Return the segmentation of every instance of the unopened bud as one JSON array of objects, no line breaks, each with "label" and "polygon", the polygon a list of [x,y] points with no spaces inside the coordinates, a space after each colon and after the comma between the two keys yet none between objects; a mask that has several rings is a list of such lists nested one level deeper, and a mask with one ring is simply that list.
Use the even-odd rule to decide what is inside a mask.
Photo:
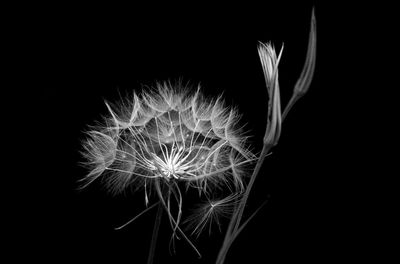
[{"label": "unopened bud", "polygon": [[269,44],[260,43],[258,50],[263,70],[269,97],[268,114],[268,120],[266,132],[264,138],[264,143],[274,145],[278,142],[280,136],[281,130],[281,111],[280,94],[278,76],[278,66],[281,56],[283,49],[283,45],[278,57],[276,55],[275,49]]}]

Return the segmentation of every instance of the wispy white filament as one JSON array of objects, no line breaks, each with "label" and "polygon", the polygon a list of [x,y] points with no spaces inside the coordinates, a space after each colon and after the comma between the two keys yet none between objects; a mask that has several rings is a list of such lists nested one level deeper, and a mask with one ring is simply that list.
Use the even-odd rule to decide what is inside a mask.
[{"label": "wispy white filament", "polygon": [[[157,236],[163,210],[165,211],[173,231],[172,238],[182,238],[188,242],[200,256],[200,253],[181,229],[181,223],[186,223],[192,234],[200,235],[212,223],[220,224],[219,219],[226,216],[231,218],[222,246],[217,259],[218,264],[224,263],[225,257],[233,241],[258,211],[258,209],[243,222],[242,217],[252,187],[264,161],[270,150],[279,140],[282,122],[295,102],[307,92],[311,82],[315,66],[316,32],[316,22],[313,12],[309,46],[305,67],[295,87],[293,95],[283,113],[281,113],[280,91],[278,79],[278,66],[281,58],[283,47],[277,55],[273,46],[268,43],[260,43],[258,50],[266,83],[268,96],[267,124],[261,153],[257,158],[246,145],[246,138],[237,126],[239,115],[236,110],[225,106],[221,97],[213,100],[204,98],[198,90],[192,94],[181,87],[176,87],[166,83],[157,85],[155,89],[139,94],[134,93],[132,99],[114,104],[106,103],[109,114],[103,125],[95,128],[87,132],[88,138],[84,143],[83,155],[90,170],[83,180],[83,188],[101,177],[112,192],[117,193],[132,187],[136,190],[143,191],[145,204],[147,209],[117,229],[121,229],[158,204],[158,209],[148,263],[152,263]],[[195,189],[201,198],[207,201],[195,209],[192,215],[186,217],[183,211],[184,200],[186,192],[191,189]],[[257,160],[247,185],[243,178],[248,172],[245,166]],[[152,194],[159,200],[154,203],[151,198]]]},{"label": "wispy white filament", "polygon": [[[217,192],[228,196],[220,199],[220,203],[215,202],[215,206],[202,217],[189,217],[194,233],[199,234],[210,217],[212,223],[220,212],[219,208],[226,208],[235,201],[231,198],[244,191],[244,181],[243,177],[246,173],[246,166],[257,159],[246,145],[246,138],[237,126],[239,115],[236,110],[225,106],[221,97],[213,100],[205,98],[197,88],[192,94],[181,87],[175,87],[165,83],[159,85],[154,89],[140,95],[134,94],[132,99],[115,104],[105,103],[110,114],[105,120],[104,125],[88,132],[88,138],[84,145],[84,152],[90,172],[83,180],[85,186],[102,177],[111,191],[117,193],[132,187],[136,190],[143,190],[146,207],[149,203],[152,188],[166,211],[173,231],[173,237],[183,237],[198,252],[180,228],[183,211],[183,203],[184,195],[180,189],[196,189],[201,197],[214,197]],[[229,193],[220,192],[224,187]]]},{"label": "wispy white filament", "polygon": [[134,93],[132,102],[122,102],[118,108],[107,103],[107,107],[110,113],[105,126],[93,131],[88,132],[90,137],[85,144],[85,155],[92,170],[85,178],[85,183],[89,184],[102,175],[112,190],[119,193],[131,184],[142,187],[146,186],[152,179],[161,178],[167,181],[172,179],[186,182],[190,185],[194,185],[206,192],[220,181],[226,181],[229,177],[236,188],[243,188],[242,176],[239,167],[254,160],[255,156],[245,147],[245,140],[240,130],[234,127],[238,121],[239,115],[235,110],[227,108],[223,105],[221,98],[214,100],[207,100],[198,91],[190,95],[184,90],[178,90],[166,84],[159,84],[156,90],[144,94],[140,97]]}]

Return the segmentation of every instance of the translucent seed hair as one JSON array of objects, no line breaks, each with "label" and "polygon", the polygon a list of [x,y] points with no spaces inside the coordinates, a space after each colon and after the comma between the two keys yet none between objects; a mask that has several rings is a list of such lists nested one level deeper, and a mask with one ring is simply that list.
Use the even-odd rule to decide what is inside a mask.
[{"label": "translucent seed hair", "polygon": [[85,186],[101,176],[111,191],[118,193],[131,186],[137,189],[151,185],[154,180],[159,179],[168,182],[172,180],[186,183],[187,188],[194,187],[202,192],[207,193],[225,185],[239,192],[243,189],[244,165],[256,159],[246,145],[246,138],[238,126],[239,114],[235,109],[225,107],[221,97],[214,99],[207,99],[200,92],[199,88],[190,94],[187,89],[172,87],[169,83],[157,84],[155,89],[143,93],[139,97],[135,92],[132,99],[113,105],[106,103],[109,113],[104,126],[87,132],[89,136],[84,144],[86,163],[90,168],[90,172],[83,180]]},{"label": "translucent seed hair", "polygon": [[[88,138],[84,142],[84,155],[89,172],[82,180],[82,187],[85,187],[100,177],[112,193],[119,193],[129,188],[143,193],[146,207],[145,212],[158,204],[163,207],[167,214],[173,231],[172,238],[182,237],[200,254],[196,248],[181,229],[181,222],[192,228],[191,234],[199,235],[204,228],[204,223],[218,222],[218,217],[223,205],[224,212],[232,212],[238,198],[245,188],[244,178],[248,171],[246,167],[256,160],[256,156],[251,152],[246,143],[246,137],[238,124],[240,116],[235,108],[226,107],[221,97],[210,99],[202,95],[199,87],[191,89],[164,83],[140,94],[133,93],[131,99],[114,104],[106,103],[109,113],[102,125],[88,131]],[[194,189],[198,194],[201,201],[213,202],[212,211],[204,211],[205,215],[201,217],[198,211],[183,220],[183,191],[187,192]],[[155,194],[157,202],[149,206],[152,194]]]}]

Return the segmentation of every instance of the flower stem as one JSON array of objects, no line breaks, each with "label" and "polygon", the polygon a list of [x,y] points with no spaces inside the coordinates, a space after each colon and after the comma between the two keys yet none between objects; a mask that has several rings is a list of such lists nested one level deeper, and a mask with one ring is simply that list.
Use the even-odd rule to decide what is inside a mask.
[{"label": "flower stem", "polygon": [[163,207],[161,203],[159,203],[157,213],[155,222],[153,230],[152,239],[148,257],[147,264],[152,264],[153,262],[156,246],[157,241],[158,237],[159,229],[162,217],[163,211]]},{"label": "flower stem", "polygon": [[246,191],[240,204],[231,221],[224,239],[223,244],[217,258],[216,264],[223,264],[225,260],[226,255],[232,243],[236,237],[236,233],[240,223],[247,200],[253,185],[258,174],[262,166],[264,160],[272,146],[272,145],[268,144],[264,144],[260,157],[258,161],[254,170],[248,186],[247,185]]},{"label": "flower stem", "polygon": [[[251,177],[248,185],[241,201],[239,205],[236,209],[232,217],[226,232],[223,244],[218,254],[216,264],[223,264],[225,260],[228,251],[236,237],[247,223],[249,221],[245,221],[241,226],[241,220],[246,203],[252,187],[266,157],[270,151],[277,143],[279,136],[274,139],[272,137],[268,137],[269,129],[268,123],[265,134],[262,151]],[[316,55],[316,21],[314,12],[314,9],[312,10],[311,25],[306,61],[301,74],[295,86],[293,95],[284,111],[280,122],[284,121],[288,113],[296,102],[308,91],[311,81],[312,81],[315,67]],[[271,111],[270,105],[268,108],[268,115]],[[269,100],[271,100],[271,94]],[[251,219],[252,215],[248,220]]]}]

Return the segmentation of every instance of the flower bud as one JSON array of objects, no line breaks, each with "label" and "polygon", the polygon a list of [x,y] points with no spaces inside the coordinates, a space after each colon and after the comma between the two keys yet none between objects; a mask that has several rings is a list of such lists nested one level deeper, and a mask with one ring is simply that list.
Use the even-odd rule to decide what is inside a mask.
[{"label": "flower bud", "polygon": [[281,56],[283,49],[283,45],[277,58],[276,53],[274,47],[268,43],[260,43],[258,50],[259,55],[261,62],[263,70],[269,97],[268,112],[268,118],[267,129],[264,138],[264,143],[266,144],[275,145],[278,141],[280,136],[281,130],[281,124],[282,120],[281,115],[281,111],[280,94],[278,76],[278,67]]}]

